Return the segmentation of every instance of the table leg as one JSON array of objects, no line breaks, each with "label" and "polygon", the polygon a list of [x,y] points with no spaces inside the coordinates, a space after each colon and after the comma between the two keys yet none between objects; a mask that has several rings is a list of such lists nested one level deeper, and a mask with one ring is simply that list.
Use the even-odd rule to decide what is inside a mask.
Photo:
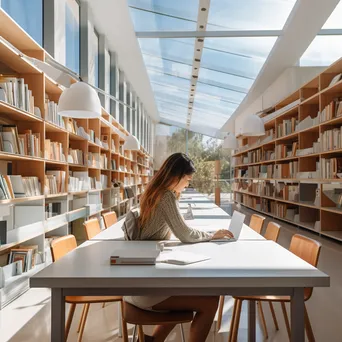
[{"label": "table leg", "polygon": [[256,302],[252,300],[249,300],[248,303],[248,342],[255,342],[256,340]]},{"label": "table leg", "polygon": [[121,309],[121,303],[119,302],[117,302],[118,316],[119,329],[118,336],[119,337],[121,338],[122,336],[122,318],[121,314],[122,316]]},{"label": "table leg", "polygon": [[291,298],[291,342],[305,342],[305,337],[304,314],[304,288],[294,288],[293,294]]},{"label": "table leg", "polygon": [[65,299],[62,293],[62,288],[53,288],[51,291],[51,342],[64,342],[65,338]]}]

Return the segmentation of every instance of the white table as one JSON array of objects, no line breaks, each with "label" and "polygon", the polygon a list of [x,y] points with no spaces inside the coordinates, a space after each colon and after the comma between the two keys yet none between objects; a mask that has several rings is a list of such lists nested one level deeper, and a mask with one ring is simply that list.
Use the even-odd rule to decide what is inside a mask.
[{"label": "white table", "polygon": [[[292,342],[304,342],[304,287],[329,287],[329,276],[316,269],[277,244],[271,241],[239,241],[235,243],[217,243],[209,242],[177,247],[186,251],[195,252],[209,256],[210,260],[195,264],[184,266],[180,266],[165,264],[157,264],[153,266],[110,266],[109,259],[116,249],[156,248],[156,243],[152,241],[135,242],[123,241],[89,241],[56,262],[30,278],[31,287],[52,288],[51,323],[51,342],[64,342],[65,306],[65,296],[70,295],[252,295],[291,295],[291,308]],[[249,341],[255,341],[255,301],[249,301]]]},{"label": "white table", "polygon": [[[230,223],[230,219],[226,218],[227,219],[215,219],[213,220],[203,219],[187,220],[186,223],[191,227],[204,231],[214,231],[220,229],[227,229]],[[124,234],[121,227],[124,221],[122,220],[107,229],[102,230],[102,231],[90,240],[96,241],[107,241],[124,240]],[[265,240],[263,236],[259,234],[245,224],[244,223],[239,240]],[[171,236],[172,241],[173,240],[177,239],[173,236]]]}]

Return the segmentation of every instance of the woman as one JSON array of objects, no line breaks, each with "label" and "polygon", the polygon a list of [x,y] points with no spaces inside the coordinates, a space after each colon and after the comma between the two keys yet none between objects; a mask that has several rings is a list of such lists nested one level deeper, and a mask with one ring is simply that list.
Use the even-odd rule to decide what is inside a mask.
[{"label": "woman", "polygon": [[[213,240],[233,236],[228,230],[218,230],[215,234],[211,234],[188,227],[178,209],[177,200],[181,193],[189,184],[195,171],[195,168],[192,161],[183,153],[175,153],[166,160],[147,187],[141,198],[140,205],[140,216],[139,220],[140,240],[163,240],[170,239],[172,232],[181,242],[188,243],[193,243]],[[219,297],[213,296],[127,296],[124,300],[144,310],[171,311],[195,311],[196,313],[191,325],[189,342],[204,342],[210,330],[218,305]],[[153,334],[147,341],[161,342],[165,340],[168,335],[174,327],[174,325],[155,326]]]}]

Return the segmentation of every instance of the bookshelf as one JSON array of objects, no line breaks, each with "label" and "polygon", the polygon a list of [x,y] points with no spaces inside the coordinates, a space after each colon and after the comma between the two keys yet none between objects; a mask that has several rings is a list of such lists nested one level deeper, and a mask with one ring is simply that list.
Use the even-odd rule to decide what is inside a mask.
[{"label": "bookshelf", "polygon": [[233,189],[235,202],[259,212],[295,225],[315,232],[320,235],[327,236],[338,241],[342,241],[342,227],[339,223],[342,217],[342,99],[342,58],[333,64],[309,82],[264,113],[259,114],[264,122],[266,135],[260,138],[252,137],[238,137],[239,147],[233,155],[234,177]]},{"label": "bookshelf", "polygon": [[[0,121],[1,133],[0,165],[1,183],[5,175],[13,175],[6,184],[17,191],[0,199],[0,229],[5,227],[7,242],[0,244],[0,309],[18,297],[29,288],[29,277],[52,262],[49,250],[49,244],[53,238],[72,233],[81,241],[85,238],[82,223],[88,218],[101,216],[104,212],[115,211],[119,219],[125,216],[129,209],[139,204],[140,196],[152,175],[153,165],[152,156],[142,148],[138,151],[124,151],[123,146],[125,136],[129,134],[110,114],[103,109],[101,119],[63,119],[57,115],[56,107],[63,88],[11,48],[11,44],[28,56],[44,60],[46,52],[25,33],[5,12],[0,9],[0,33],[10,44],[0,40],[0,87],[6,90],[6,98],[0,96]],[[34,267],[18,275],[17,262],[8,264],[8,257],[12,249],[21,246],[35,246],[37,250]],[[28,196],[26,191],[18,198],[18,189],[24,181],[20,176],[35,184],[36,194]],[[8,87],[16,87],[15,99],[7,97],[10,91]],[[24,102],[29,95],[30,106],[24,106]],[[17,138],[19,142],[16,151],[13,147]],[[10,132],[4,138],[4,127]]]}]

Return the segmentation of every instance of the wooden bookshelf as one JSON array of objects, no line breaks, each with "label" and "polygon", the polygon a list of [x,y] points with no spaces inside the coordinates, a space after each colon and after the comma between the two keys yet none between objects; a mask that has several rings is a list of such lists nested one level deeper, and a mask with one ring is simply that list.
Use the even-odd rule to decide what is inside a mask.
[{"label": "wooden bookshelf", "polygon": [[[7,224],[7,243],[0,246],[0,272],[11,249],[21,244],[38,245],[42,262],[29,272],[16,276],[18,280],[0,285],[0,309],[28,289],[28,276],[48,265],[52,261],[47,259],[47,238],[53,236],[61,236],[72,233],[76,235],[83,231],[82,222],[90,217],[99,217],[105,211],[116,211],[118,218],[123,218],[131,208],[137,206],[144,186],[138,184],[146,184],[152,175],[153,165],[152,157],[142,148],[138,151],[124,151],[122,146],[129,132],[109,113],[102,109],[102,117],[98,119],[79,119],[62,122],[51,118],[51,108],[46,103],[47,99],[55,107],[63,91],[61,87],[15,51],[10,44],[22,51],[26,55],[44,60],[46,52],[25,33],[4,11],[0,8],[0,34],[11,44],[0,41],[0,74],[23,79],[34,97],[34,106],[39,108],[42,117],[0,100],[0,124],[15,125],[21,135],[26,129],[39,134],[40,156],[34,156],[0,151],[0,174],[6,174],[7,165],[11,164],[11,171],[13,175],[33,176],[39,178],[41,195],[28,197],[0,200],[0,215]],[[86,190],[69,191],[68,180],[73,172],[85,172],[97,182],[101,182],[101,188],[94,188]],[[59,171],[65,173],[64,191],[57,193],[44,193],[46,171]],[[45,139],[60,145],[65,159],[52,159],[45,156]],[[31,210],[29,223],[16,227],[15,210],[26,210]],[[131,187],[135,196],[129,199],[125,197],[123,188],[119,194],[113,186],[113,182],[119,182],[126,187]],[[70,149],[83,151],[83,162],[73,163],[69,156]],[[61,212],[47,218],[46,206],[58,203]],[[89,156],[99,157],[99,163],[90,163]],[[9,300],[5,294],[10,292],[14,294]],[[117,167],[112,170],[112,159]],[[17,286],[18,291],[14,288],[7,286]]]},{"label": "wooden bookshelf", "polygon": [[[247,207],[262,213],[342,242],[342,227],[339,223],[341,219],[342,207],[342,80],[332,83],[334,77],[342,74],[342,58],[334,63],[319,75],[274,106],[273,110],[259,115],[264,122],[268,137],[238,137],[239,147],[233,156],[234,174],[233,188],[235,201]],[[252,157],[266,155],[270,157],[273,150],[279,151],[281,145],[289,147],[282,147],[287,155],[279,159],[275,153],[272,159],[265,160],[261,159],[251,162]],[[295,194],[296,198],[287,198],[285,193],[290,187],[283,184],[298,186],[298,193]],[[272,191],[272,187],[280,189],[282,198],[276,195],[276,190],[271,194],[265,192]],[[284,177],[279,177],[279,170]],[[291,173],[288,169],[296,171]]]}]

